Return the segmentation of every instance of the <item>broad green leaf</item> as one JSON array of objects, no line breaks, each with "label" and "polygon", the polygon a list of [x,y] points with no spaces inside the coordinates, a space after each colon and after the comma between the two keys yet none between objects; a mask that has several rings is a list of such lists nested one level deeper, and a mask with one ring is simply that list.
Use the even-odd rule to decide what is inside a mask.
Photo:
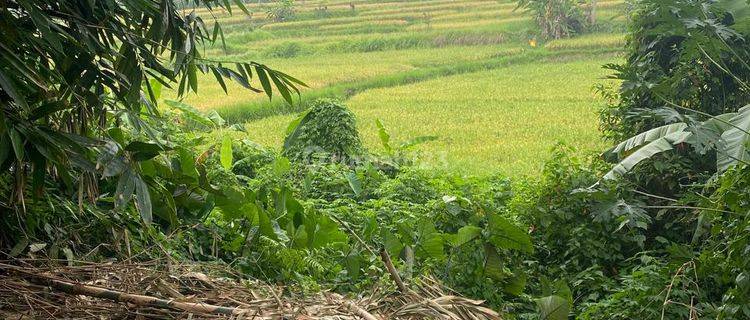
[{"label": "broad green leaf", "polygon": [[128,169],[120,176],[117,184],[116,191],[114,195],[114,202],[116,208],[120,208],[126,206],[127,204],[132,198],[133,193],[135,189],[135,183],[132,171]]},{"label": "broad green leaf", "polygon": [[230,136],[225,136],[222,141],[220,151],[220,161],[223,168],[227,170],[231,170],[232,165],[233,161],[232,148],[232,140]]},{"label": "broad green leaf", "polygon": [[135,179],[136,201],[136,206],[144,222],[148,224],[152,223],[152,206],[148,186],[140,177],[136,176]]},{"label": "broad green leaf", "polygon": [[272,169],[275,175],[279,176],[283,175],[287,173],[291,170],[291,163],[289,159],[285,157],[281,156],[279,156],[273,161],[272,165]]},{"label": "broad green leaf", "polygon": [[210,120],[218,127],[223,127],[226,123],[226,122],[219,114],[216,110],[210,110],[206,116],[209,120]]},{"label": "broad green leaf", "polygon": [[486,277],[500,281],[504,280],[505,276],[503,272],[503,263],[502,259],[498,253],[496,248],[492,245],[486,244],[484,247],[485,254],[484,269],[484,274]]},{"label": "broad green leaf", "polygon": [[526,271],[522,271],[512,277],[508,277],[508,282],[504,284],[503,289],[504,292],[518,296],[522,294],[526,285],[527,280],[527,276],[524,272]]},{"label": "broad green leaf", "polygon": [[551,296],[540,298],[536,300],[539,311],[540,320],[567,320],[570,309],[568,302],[565,298],[555,295]]},{"label": "broad green leaf", "polygon": [[384,247],[388,252],[391,256],[396,256],[400,255],[401,251],[403,250],[404,246],[401,242],[396,235],[386,228],[382,228],[382,234],[384,245]]},{"label": "broad green leaf", "polygon": [[481,233],[482,229],[479,227],[471,225],[467,225],[459,229],[457,233],[450,238],[450,243],[454,248],[462,245],[469,242],[478,237]]},{"label": "broad green leaf", "polygon": [[133,141],[127,145],[124,149],[128,151],[135,152],[153,152],[157,153],[165,150],[165,148],[160,145],[156,143],[152,143],[139,141]]},{"label": "broad green leaf", "polygon": [[259,208],[258,212],[258,225],[260,234],[274,240],[279,240],[273,226],[270,218],[267,212],[261,208]]},{"label": "broad green leaf", "polygon": [[105,178],[112,177],[118,175],[124,171],[127,167],[126,160],[124,156],[117,156],[110,161],[103,165],[103,170],[102,177]]},{"label": "broad green leaf", "polygon": [[341,230],[339,225],[334,220],[327,216],[319,214],[311,214],[305,224],[314,223],[314,234],[310,234],[310,228],[306,228],[308,231],[309,248],[320,248],[333,243],[345,243],[348,239],[347,235]]},{"label": "broad green leaf", "polygon": [[526,231],[510,222],[510,221],[499,215],[494,214],[489,217],[489,219],[487,228],[489,233],[489,242],[498,248],[516,250],[526,253],[533,253],[533,245],[530,237]]},{"label": "broad green leaf", "polygon": [[348,172],[346,175],[349,185],[354,193],[358,196],[360,195],[362,191],[362,187],[361,182],[359,178],[356,173],[356,172],[351,171],[353,172]]},{"label": "broad green leaf", "polygon": [[655,155],[673,149],[673,144],[683,141],[689,137],[691,133],[684,131],[677,131],[656,139],[637,149],[619,162],[604,176],[604,179],[612,180],[627,173],[628,172],[639,163],[654,156]]},{"label": "broad green leaf", "polygon": [[439,232],[436,229],[433,222],[429,221],[423,221],[418,224],[417,236],[418,234],[418,240],[415,247],[417,249],[417,253],[424,255],[427,257],[442,260],[445,258],[444,246],[445,242],[443,235]]},{"label": "broad green leaf", "polygon": [[378,129],[378,132],[381,143],[388,154],[392,153],[392,148],[390,144],[390,136],[380,119],[376,119],[376,125]]},{"label": "broad green leaf", "polygon": [[750,150],[748,145],[750,142],[750,116],[750,105],[741,108],[728,122],[732,125],[722,133],[721,137],[724,142],[723,147],[717,153],[717,168],[720,173],[739,163],[746,163],[750,162]]},{"label": "broad green leaf", "polygon": [[436,233],[429,236],[421,240],[418,244],[419,248],[426,253],[428,257],[440,260],[442,260],[445,258],[444,245],[444,240],[442,235]]},{"label": "broad green leaf", "polygon": [[362,258],[360,256],[357,252],[352,252],[346,257],[345,261],[346,269],[348,274],[351,279],[355,279],[359,278],[361,271]]},{"label": "broad green leaf", "polygon": [[617,155],[621,157],[628,154],[635,149],[643,146],[648,143],[664,137],[671,134],[684,131],[688,126],[684,123],[674,123],[649,130],[634,136],[620,143],[610,150],[609,152]]},{"label": "broad green leaf", "polygon": [[182,174],[196,178],[198,177],[198,173],[195,164],[195,159],[193,153],[189,150],[181,147],[178,151],[180,162],[180,166]]}]

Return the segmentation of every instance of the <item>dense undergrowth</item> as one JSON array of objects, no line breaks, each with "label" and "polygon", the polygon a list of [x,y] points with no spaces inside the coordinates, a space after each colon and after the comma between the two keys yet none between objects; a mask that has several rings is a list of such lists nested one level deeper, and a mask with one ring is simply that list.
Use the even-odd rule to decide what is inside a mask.
[{"label": "dense undergrowth", "polygon": [[[429,143],[435,137],[400,137],[378,121],[378,133],[384,152],[371,152],[362,147],[355,118],[342,102],[330,99],[318,100],[289,125],[282,152],[257,145],[243,127],[230,124],[216,111],[205,114],[177,100],[159,103],[159,113],[122,117],[104,112],[91,140],[86,139],[76,166],[61,162],[48,166],[35,160],[48,155],[38,136],[62,131],[50,117],[35,118],[11,108],[3,109],[0,189],[5,197],[0,204],[0,247],[5,257],[45,257],[67,261],[170,258],[225,263],[250,276],[309,291],[329,289],[341,292],[359,292],[378,282],[391,285],[379,261],[379,250],[387,251],[405,280],[432,273],[464,295],[486,300],[510,319],[746,319],[750,317],[750,217],[748,150],[750,123],[746,79],[748,55],[746,3],[646,0],[634,14],[627,63],[612,67],[624,82],[618,93],[604,91],[612,104],[602,111],[603,134],[618,141],[637,134],[602,154],[582,154],[570,146],[558,145],[539,177],[512,181],[501,176],[467,177],[426,170],[417,166],[418,144]],[[3,87],[2,103],[20,108],[21,94]],[[150,104],[159,100],[159,84],[149,82]]]}]

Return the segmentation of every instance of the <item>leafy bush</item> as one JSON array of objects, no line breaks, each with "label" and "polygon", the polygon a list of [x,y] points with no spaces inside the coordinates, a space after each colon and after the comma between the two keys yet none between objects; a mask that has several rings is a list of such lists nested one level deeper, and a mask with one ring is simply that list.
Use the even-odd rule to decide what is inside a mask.
[{"label": "leafy bush", "polygon": [[602,128],[606,136],[616,140],[621,140],[663,124],[662,119],[644,111],[652,111],[663,107],[668,104],[678,106],[684,110],[693,110],[700,120],[707,120],[705,114],[714,115],[735,111],[750,101],[750,94],[743,79],[747,79],[750,71],[745,62],[750,55],[750,48],[744,39],[749,33],[748,25],[747,4],[740,1],[724,1],[684,0],[670,1],[649,0],[639,2],[631,23],[628,47],[629,53],[626,64],[607,66],[615,72],[614,77],[623,80],[620,90],[620,99],[604,111]]},{"label": "leafy bush", "polygon": [[289,21],[294,19],[296,14],[294,0],[280,0],[267,10],[267,14],[268,18],[276,22]]},{"label": "leafy bush", "polygon": [[363,153],[363,149],[357,129],[355,116],[340,101],[332,99],[321,99],[312,103],[311,107],[289,126],[284,144],[283,155],[295,161],[309,162],[315,158],[328,161],[352,161]]},{"label": "leafy bush", "polygon": [[586,23],[583,12],[580,7],[577,0],[520,0],[517,7],[525,9],[532,14],[536,22],[540,29],[541,35],[545,38],[558,39],[570,36],[579,33],[583,30]]},{"label": "leafy bush", "polygon": [[290,58],[295,57],[303,53],[304,47],[298,42],[286,42],[272,46],[265,51],[265,55],[269,57],[278,58]]}]

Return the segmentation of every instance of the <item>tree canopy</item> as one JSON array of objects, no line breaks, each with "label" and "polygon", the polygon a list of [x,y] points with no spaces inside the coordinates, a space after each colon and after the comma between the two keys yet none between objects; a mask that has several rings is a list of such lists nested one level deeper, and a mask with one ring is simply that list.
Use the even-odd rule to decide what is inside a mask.
[{"label": "tree canopy", "polygon": [[[192,4],[206,8],[207,14],[197,15],[194,10],[182,15],[173,0],[99,1],[64,0],[60,1],[12,0],[0,2],[0,165],[2,172],[12,172],[14,180],[11,203],[23,203],[27,181],[31,181],[34,189],[40,193],[46,181],[54,180],[71,189],[86,190],[91,196],[97,192],[93,172],[103,169],[101,157],[112,153],[113,145],[107,143],[117,131],[107,131],[112,126],[126,125],[134,130],[136,137],[124,148],[126,160],[151,158],[164,147],[153,127],[143,119],[159,116],[158,97],[162,87],[174,88],[180,97],[191,91],[198,92],[198,73],[212,74],[226,92],[225,80],[232,80],[255,92],[265,92],[270,99],[274,88],[287,101],[292,102],[292,93],[303,83],[283,73],[256,62],[233,62],[208,59],[201,55],[202,46],[223,43],[223,31],[216,21],[204,21],[217,9],[249,13],[241,1],[227,1],[195,0]],[[117,169],[104,175],[114,175],[124,170]],[[125,166],[134,162],[122,161]]]}]

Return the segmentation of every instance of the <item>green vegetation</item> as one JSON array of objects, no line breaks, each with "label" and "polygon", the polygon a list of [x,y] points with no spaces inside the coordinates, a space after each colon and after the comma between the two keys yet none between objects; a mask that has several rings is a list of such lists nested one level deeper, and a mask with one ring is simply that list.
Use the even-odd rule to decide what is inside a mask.
[{"label": "green vegetation", "polygon": [[[307,84],[298,102],[293,104],[235,93],[223,96],[223,90],[208,77],[197,79],[202,90],[199,95],[189,95],[185,102],[201,110],[214,110],[230,123],[243,123],[252,132],[254,141],[278,149],[288,122],[298,113],[308,108],[310,102],[320,98],[341,98],[358,117],[367,148],[379,148],[374,122],[379,117],[397,132],[404,132],[405,136],[437,135],[437,142],[420,146],[428,157],[423,163],[440,170],[485,175],[500,173],[511,176],[536,175],[552,146],[561,141],[577,145],[584,150],[597,150],[601,147],[595,123],[597,101],[592,88],[606,73],[600,66],[618,62],[624,40],[624,3],[620,1],[601,1],[597,3],[597,24],[590,24],[590,31],[577,37],[537,43],[534,20],[517,7],[517,3],[476,0],[458,1],[394,2],[390,3],[306,2],[250,5],[260,12],[291,5],[297,16],[283,21],[253,16],[253,21],[235,22],[236,17],[219,15],[220,21],[232,21],[225,27],[226,51],[220,45],[207,48],[208,55],[234,60],[261,59],[269,66],[283,67],[285,73],[297,76]],[[445,120],[436,125],[425,122],[425,118],[444,111],[450,94],[481,98],[489,86],[474,85],[476,78],[488,79],[507,75],[525,77],[501,79],[503,89],[492,94],[509,95],[509,99],[490,99],[478,103],[484,116],[476,125],[464,126],[459,118]],[[545,92],[550,101],[564,99],[555,114],[545,112],[534,101],[547,98],[538,96],[532,87],[521,84],[531,80],[536,88],[548,81],[564,85],[552,87],[558,92]],[[534,132],[521,128],[513,128],[513,119],[518,116],[536,120],[538,127]],[[430,86],[438,86],[443,94],[428,100],[416,100]],[[503,141],[518,133],[526,143],[508,144]],[[561,61],[572,70],[573,81],[566,82],[568,69],[553,67]],[[473,107],[466,100],[455,106],[458,113]],[[414,110],[415,117],[410,117],[406,110]],[[371,97],[387,98],[379,103]],[[564,119],[576,118],[575,123]]]},{"label": "green vegetation", "polygon": [[[11,266],[44,260],[50,265],[150,261],[150,267],[169,275],[175,262],[225,266],[237,276],[277,284],[273,295],[277,301],[320,290],[359,298],[377,293],[400,297],[431,277],[511,319],[750,319],[750,194],[750,63],[750,5],[743,1],[642,0],[627,12],[622,2],[539,2],[573,10],[587,20],[576,36],[537,43],[545,35],[569,35],[570,26],[539,27],[513,3],[472,0],[253,3],[249,6],[196,2],[196,10],[175,1],[38,2],[13,0],[0,4],[0,212],[0,259]],[[0,304],[0,312],[50,318],[31,304]],[[165,293],[156,288],[148,293],[173,301],[191,300],[188,292]],[[344,313],[388,315],[368,302],[362,310],[346,305]],[[32,285],[43,296],[56,287]],[[273,14],[248,19],[251,10]],[[229,307],[252,303],[227,299]],[[149,309],[131,306],[140,315]]]},{"label": "green vegetation", "polygon": [[310,161],[320,153],[325,157],[318,160],[331,161],[350,161],[362,155],[362,147],[354,115],[338,101],[329,99],[323,99],[314,101],[312,106],[290,125],[284,143],[283,155],[295,161]]}]

